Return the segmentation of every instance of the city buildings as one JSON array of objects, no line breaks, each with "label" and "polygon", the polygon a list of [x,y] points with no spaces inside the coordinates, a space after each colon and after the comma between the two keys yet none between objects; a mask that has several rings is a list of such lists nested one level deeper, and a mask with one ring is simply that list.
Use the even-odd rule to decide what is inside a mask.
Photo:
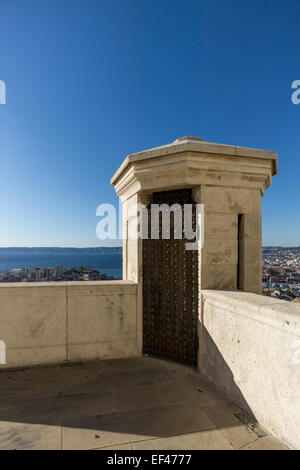
[{"label": "city buildings", "polygon": [[7,282],[40,282],[63,281],[82,281],[113,280],[119,278],[108,275],[95,270],[88,266],[80,266],[79,268],[73,267],[66,270],[62,264],[58,264],[56,267],[42,268],[24,268],[8,270],[8,268],[4,274],[0,274],[0,282],[4,283]]},{"label": "city buildings", "polygon": [[287,248],[283,247],[267,247],[263,249],[263,269],[262,276],[263,294],[284,300],[300,302],[300,247],[291,247]]}]

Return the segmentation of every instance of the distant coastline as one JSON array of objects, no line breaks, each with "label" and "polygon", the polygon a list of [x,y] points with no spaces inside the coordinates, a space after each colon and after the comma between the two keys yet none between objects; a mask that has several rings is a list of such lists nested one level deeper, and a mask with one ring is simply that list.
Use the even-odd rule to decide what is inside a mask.
[{"label": "distant coastline", "polygon": [[52,253],[56,252],[81,253],[99,253],[103,254],[116,253],[122,253],[122,247],[90,247],[84,248],[62,247],[4,247],[0,248],[0,253],[7,253],[11,252],[18,253],[16,252],[22,253],[26,252],[39,253]]},{"label": "distant coastline", "polygon": [[0,248],[0,277],[9,271],[20,270],[25,270],[54,268],[58,265],[62,265],[64,270],[79,269],[82,267],[88,267],[97,272],[118,278],[122,277],[122,247],[87,247],[83,248],[41,247],[7,247],[5,248]]}]

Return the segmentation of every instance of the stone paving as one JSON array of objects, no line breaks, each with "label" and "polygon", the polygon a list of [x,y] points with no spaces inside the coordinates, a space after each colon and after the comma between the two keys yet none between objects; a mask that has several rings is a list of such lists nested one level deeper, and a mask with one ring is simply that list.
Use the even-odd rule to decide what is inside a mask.
[{"label": "stone paving", "polygon": [[194,369],[154,358],[138,357],[89,363],[27,369],[0,373],[0,450],[92,449],[139,450],[145,449],[154,450],[218,450],[225,449],[266,450],[286,448],[266,432],[264,437],[260,437],[236,417],[242,411],[217,391]]}]

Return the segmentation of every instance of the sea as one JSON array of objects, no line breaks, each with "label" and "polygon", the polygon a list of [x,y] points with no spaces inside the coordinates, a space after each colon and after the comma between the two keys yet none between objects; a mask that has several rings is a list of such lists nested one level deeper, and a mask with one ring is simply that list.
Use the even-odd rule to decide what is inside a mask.
[{"label": "sea", "polygon": [[117,277],[122,279],[122,253],[104,253],[66,252],[62,251],[54,252],[23,252],[17,251],[1,252],[0,250],[0,273],[4,273],[6,269],[35,268],[41,268],[54,267],[58,264],[62,264],[66,268],[85,266],[89,266],[94,269],[100,271],[101,273]]}]

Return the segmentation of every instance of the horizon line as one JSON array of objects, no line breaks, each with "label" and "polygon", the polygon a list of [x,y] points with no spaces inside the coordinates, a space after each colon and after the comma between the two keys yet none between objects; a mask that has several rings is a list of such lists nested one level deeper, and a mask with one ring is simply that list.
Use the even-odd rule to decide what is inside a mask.
[{"label": "horizon line", "polygon": [[38,248],[43,249],[43,248],[62,249],[86,249],[109,248],[107,249],[116,248],[122,248],[122,245],[108,246],[80,246],[82,247],[74,246],[64,246],[52,245],[54,246],[48,245],[41,246],[35,245],[30,246],[20,245],[15,245],[11,246],[0,246],[0,249],[12,249],[19,248],[34,249]]},{"label": "horizon line", "polygon": [[[37,249],[35,248],[44,249],[48,248],[55,249],[92,249],[103,248],[108,249],[123,248],[123,246],[121,245],[105,246],[80,246],[82,247],[74,246],[45,245],[41,246],[35,245],[30,246],[20,245],[15,245],[11,246],[0,246],[0,249],[14,249],[18,248],[18,249],[22,248],[31,249]],[[300,244],[290,245],[273,244],[271,245],[262,245],[262,248],[300,248]]]}]

